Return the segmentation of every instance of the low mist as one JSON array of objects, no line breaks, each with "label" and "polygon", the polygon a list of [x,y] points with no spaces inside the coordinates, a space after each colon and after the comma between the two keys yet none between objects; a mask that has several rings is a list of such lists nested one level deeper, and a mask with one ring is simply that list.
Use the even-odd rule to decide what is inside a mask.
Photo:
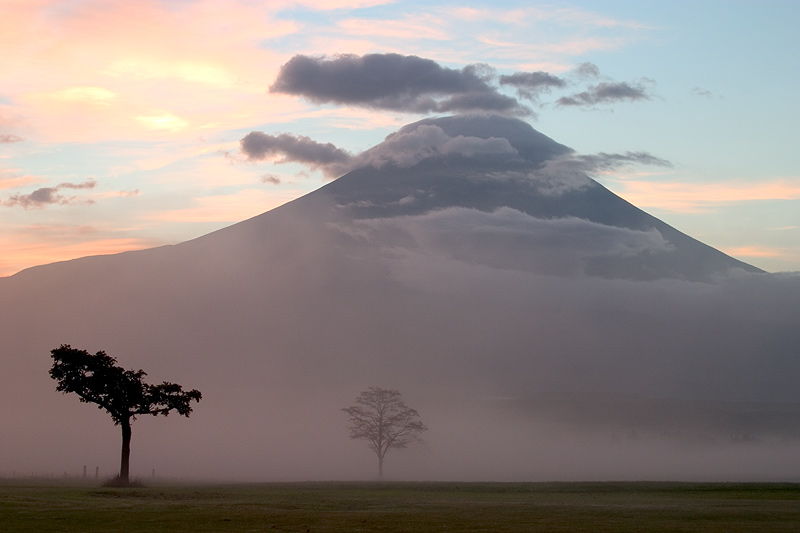
[{"label": "low mist", "polygon": [[[384,473],[389,480],[800,480],[800,322],[800,275],[759,273],[669,228],[653,229],[641,211],[611,215],[593,203],[587,216],[539,217],[520,206],[498,209],[486,198],[522,198],[520,161],[512,160],[516,173],[447,203],[441,183],[453,184],[460,168],[452,158],[440,167],[451,174],[434,189],[375,186],[374,198],[359,197],[354,180],[339,182],[256,218],[181,245],[41,266],[0,280],[2,358],[0,475],[82,476],[83,469],[110,478],[119,467],[120,430],[104,411],[57,392],[48,374],[51,350],[65,343],[92,352],[104,350],[124,368],[146,370],[148,382],[172,381],[204,394],[191,417],[141,417],[133,423],[131,475],[146,479],[251,481],[376,479],[377,459],[364,442],[349,440],[343,409],[369,386],[397,389],[429,428],[421,443],[387,453]],[[582,209],[585,198],[610,198],[610,193],[581,186],[560,199],[559,209]],[[389,170],[363,179],[402,179],[398,169]]]}]

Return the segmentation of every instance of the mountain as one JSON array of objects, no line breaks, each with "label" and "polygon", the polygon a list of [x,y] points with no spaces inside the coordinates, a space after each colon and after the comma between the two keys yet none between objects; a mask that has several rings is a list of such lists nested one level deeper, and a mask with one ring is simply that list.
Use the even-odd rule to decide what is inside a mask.
[{"label": "mountain", "polygon": [[140,420],[134,426],[132,468],[183,476],[249,479],[347,479],[371,476],[372,458],[362,443],[348,441],[340,408],[369,386],[398,388],[430,428],[424,446],[387,456],[387,475],[400,479],[448,479],[769,478],[800,475],[793,442],[800,436],[800,396],[794,378],[800,368],[800,277],[767,274],[707,246],[633,206],[586,176],[576,153],[517,120],[494,116],[459,116],[417,121],[352,159],[353,170],[316,191],[256,217],[179,245],[43,265],[0,280],[0,331],[4,385],[0,391],[0,413],[8,430],[0,444],[0,471],[76,471],[86,463],[114,470],[118,436],[108,416],[57,393],[48,375],[50,350],[63,343],[116,356],[124,367],[145,369],[154,381],[171,380],[202,391],[205,396],[190,419]]},{"label": "mountain", "polygon": [[[495,116],[458,116],[420,121],[400,129],[382,144],[360,156],[366,164],[307,196],[278,209],[199,240],[198,244],[213,240],[239,239],[233,235],[253,231],[252,239],[259,240],[260,227],[272,225],[287,210],[298,211],[306,208],[329,223],[334,220],[377,231],[376,224],[385,229],[390,220],[436,225],[437,245],[470,261],[482,261],[514,269],[564,274],[564,260],[572,272],[609,278],[649,280],[665,278],[705,281],[733,270],[760,272],[757,268],[730,257],[686,235],[628,203],[579,171],[568,167],[573,151],[540,133],[522,121]],[[452,228],[461,235],[446,236]],[[526,253],[512,253],[509,247]],[[470,226],[451,227],[450,223]]]}]

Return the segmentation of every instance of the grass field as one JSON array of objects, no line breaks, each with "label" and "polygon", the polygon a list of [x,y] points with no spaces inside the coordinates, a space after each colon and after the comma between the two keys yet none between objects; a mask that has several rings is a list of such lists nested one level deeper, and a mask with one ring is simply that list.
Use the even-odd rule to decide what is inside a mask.
[{"label": "grass field", "polygon": [[693,532],[697,531],[736,532],[800,531],[800,484],[604,483],[295,483],[173,486],[115,489],[83,484],[45,484],[17,480],[0,482],[0,532],[123,532],[287,531],[302,532],[407,531],[458,531],[517,532],[521,531],[578,532]]}]

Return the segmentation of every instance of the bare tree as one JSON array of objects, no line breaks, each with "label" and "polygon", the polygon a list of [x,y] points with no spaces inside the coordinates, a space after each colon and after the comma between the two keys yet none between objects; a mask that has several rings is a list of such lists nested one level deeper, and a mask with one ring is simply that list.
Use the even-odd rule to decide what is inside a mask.
[{"label": "bare tree", "polygon": [[356,399],[356,405],[341,410],[348,414],[350,438],[366,440],[370,449],[374,451],[378,458],[378,478],[383,480],[383,463],[385,455],[391,448],[404,448],[413,441],[421,441],[419,435],[428,429],[419,419],[418,412],[414,409],[410,408],[403,402],[400,392],[396,390],[389,390],[371,386],[367,391],[363,391]]},{"label": "bare tree", "polygon": [[91,354],[86,351],[72,348],[68,345],[62,345],[51,351],[53,366],[48,374],[58,382],[57,390],[66,393],[75,392],[82,402],[93,403],[110,414],[115,424],[122,427],[122,447],[120,471],[118,481],[123,486],[129,484],[129,467],[131,432],[131,422],[140,415],[167,416],[172,409],[187,418],[192,411],[190,402],[201,400],[201,394],[198,390],[184,391],[180,385],[167,382],[156,385],[147,384],[142,380],[146,374],[143,370],[126,370],[116,365],[116,359],[101,351]]}]

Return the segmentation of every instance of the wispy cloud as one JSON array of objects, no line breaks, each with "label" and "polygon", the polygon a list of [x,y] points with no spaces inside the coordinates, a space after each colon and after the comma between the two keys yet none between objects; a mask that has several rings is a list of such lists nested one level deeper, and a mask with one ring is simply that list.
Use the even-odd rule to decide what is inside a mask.
[{"label": "wispy cloud", "polygon": [[512,40],[506,35],[500,34],[496,35],[483,35],[478,40],[490,49],[486,53],[495,55],[500,62],[506,63],[513,60],[514,65],[521,66],[520,57],[527,57],[529,61],[539,58],[563,57],[565,68],[567,68],[576,57],[598,51],[609,51],[620,48],[627,43],[624,39],[617,37],[602,38],[596,37],[577,37],[569,38],[561,37],[553,41],[533,42],[526,41],[521,37],[517,40]]},{"label": "wispy cloud", "polygon": [[569,152],[547,160],[535,174],[547,184],[539,191],[549,194],[560,194],[566,191],[583,188],[591,183],[587,176],[593,176],[626,172],[632,167],[646,166],[671,167],[671,162],[643,151],[637,152],[585,154]]},{"label": "wispy cloud", "polygon": [[172,132],[176,132],[184,129],[189,126],[189,122],[181,118],[170,113],[164,113],[164,114],[148,116],[138,116],[134,118],[148,129],[153,130],[162,130]]},{"label": "wispy cloud", "polygon": [[690,93],[694,96],[701,98],[713,100],[720,100],[724,97],[704,88],[700,87],[693,87]]},{"label": "wispy cloud", "polygon": [[328,20],[326,25],[311,23],[305,29],[315,34],[314,45],[308,53],[339,53],[344,52],[364,54],[380,51],[434,57],[447,65],[475,63],[476,58],[500,68],[511,70],[535,68],[539,65],[551,65],[554,72],[568,71],[579,55],[600,51],[618,50],[640,40],[650,29],[634,22],[616,21],[610,18],[575,10],[569,13],[564,10],[533,8],[504,9],[501,5],[491,9],[431,6],[415,9],[413,15],[407,15],[402,19],[404,24],[398,26],[396,18],[362,18],[342,19],[332,30]]},{"label": "wispy cloud", "polygon": [[40,177],[29,175],[18,175],[19,170],[15,169],[0,169],[0,190],[18,188],[27,186],[42,182],[42,178]]},{"label": "wispy cloud", "polygon": [[634,180],[614,181],[612,188],[615,192],[637,206],[681,212],[697,212],[711,209],[717,206],[739,204],[758,201],[785,200],[800,200],[800,184],[795,180],[778,180],[759,182],[749,182],[737,181],[710,183],[694,183],[677,181],[661,182]]},{"label": "wispy cloud", "polygon": [[569,26],[582,26],[604,28],[609,28],[613,27],[635,29],[646,29],[650,27],[637,21],[613,18],[593,12],[574,8],[564,8],[542,7],[538,6],[512,9],[496,9],[465,7],[456,8],[451,10],[452,16],[460,20],[480,22],[491,21],[497,21],[510,24],[516,24],[546,22],[554,22]]},{"label": "wispy cloud", "polygon": [[104,72],[110,76],[116,78],[139,80],[162,79],[176,79],[197,84],[227,88],[231,88],[236,85],[237,76],[222,64],[216,64],[210,61],[190,60],[178,61],[174,63],[156,61],[142,58],[130,58],[124,60],[114,61]]},{"label": "wispy cloud", "polygon": [[452,34],[446,26],[444,20],[430,14],[408,15],[399,19],[357,19],[353,18],[340,21],[337,26],[349,36],[364,36],[386,38],[410,39],[419,40],[426,39],[440,41],[445,41],[452,38]]},{"label": "wispy cloud", "polygon": [[284,190],[278,193],[268,192],[262,189],[245,189],[233,194],[204,196],[193,199],[189,207],[152,212],[144,217],[148,220],[181,223],[237,222],[243,219],[255,216],[291,200],[296,197],[296,191]]},{"label": "wispy cloud", "polygon": [[[612,26],[632,31],[631,25],[603,23],[597,15],[542,9],[463,9],[450,14],[439,6],[418,9],[399,18],[376,19],[350,16],[359,12],[350,10],[388,3],[377,1],[288,2],[256,3],[236,0],[222,4],[211,2],[155,2],[81,2],[63,10],[58,2],[17,3],[4,7],[4,30],[0,44],[8,50],[20,42],[40,42],[0,65],[4,95],[14,102],[15,112],[26,121],[25,137],[32,131],[39,141],[91,142],[145,137],[155,134],[171,139],[189,139],[211,123],[216,129],[248,127],[246,122],[274,121],[292,111],[309,112],[297,99],[264,98],[263,89],[271,84],[288,57],[265,44],[275,39],[299,34],[301,30],[314,34],[310,50],[333,53],[373,50],[408,50],[409,42],[432,41],[439,43],[436,55],[452,62],[470,63],[462,50],[473,50],[477,41],[489,37],[463,26],[494,24],[488,33],[508,38],[504,45],[489,44],[480,56],[505,62],[503,49],[530,64],[561,54],[607,46],[606,36],[592,35],[567,40],[585,42],[577,48],[557,51],[565,36],[543,40],[538,51],[526,50],[536,21],[556,21],[565,28],[602,28]],[[449,93],[432,106],[438,112],[455,112],[473,109],[524,111],[513,99],[477,82],[469,92]],[[326,12],[326,24],[285,15],[297,8]],[[390,104],[390,98],[372,105],[386,109],[407,109],[408,102]],[[426,107],[424,98],[417,98],[412,108]],[[36,41],[42,33],[51,36],[46,42]],[[141,37],[142,28],[147,28],[147,40]],[[91,56],[91,61],[75,60]]]},{"label": "wispy cloud", "polygon": [[[270,103],[264,101],[263,90],[273,78],[282,59],[259,43],[277,36],[290,34],[301,28],[297,22],[277,17],[277,6],[242,1],[216,2],[112,2],[75,2],[66,10],[60,2],[17,2],[5,7],[0,46],[20,51],[0,65],[0,75],[5,81],[3,91],[27,126],[39,140],[81,142],[146,136],[148,132],[191,134],[207,123],[239,128],[242,115],[256,108],[267,112]],[[21,42],[36,42],[37,46],[19,47]],[[141,38],[145,28],[148,38]]]},{"label": "wispy cloud", "polygon": [[372,7],[393,3],[397,0],[299,0],[290,2],[283,0],[275,4],[280,9],[293,7],[296,5],[301,5],[306,8],[313,10],[323,11],[349,9],[356,9]]},{"label": "wispy cloud", "polygon": [[734,257],[743,258],[756,264],[764,263],[768,262],[776,266],[770,271],[795,271],[800,275],[800,270],[796,267],[800,259],[800,254],[797,249],[790,246],[741,245],[727,246],[723,245],[718,248],[725,253]]},{"label": "wispy cloud", "polygon": [[77,103],[88,103],[101,106],[110,106],[113,101],[117,96],[114,92],[102,87],[70,87],[50,93],[41,96],[63,102],[72,104]]},{"label": "wispy cloud", "polygon": [[601,50],[615,50],[637,41],[649,27],[636,21],[618,19],[583,10],[539,7],[507,8],[499,5],[491,8],[474,7],[434,6],[416,9],[412,15],[405,15],[399,25],[397,19],[354,18],[341,20],[337,25],[337,30],[346,30],[347,36],[323,26],[313,26],[319,36],[317,49],[366,53],[377,50],[422,54],[429,53],[434,45],[437,50],[436,57],[452,62],[469,63],[478,55],[486,61],[509,68],[521,69],[530,64],[552,62],[558,56],[565,71],[575,56]]},{"label": "wispy cloud", "polygon": [[788,250],[784,248],[776,248],[760,246],[735,246],[731,247],[723,247],[722,251],[732,256],[737,257],[774,258],[784,257],[787,254]]},{"label": "wispy cloud", "polygon": [[633,102],[652,99],[652,92],[650,88],[653,84],[652,80],[645,79],[635,82],[604,82],[591,86],[587,90],[567,96],[559,98],[556,103],[560,106],[591,107],[597,105],[622,102]]},{"label": "wispy cloud", "polygon": [[45,187],[37,189],[30,193],[26,194],[15,194],[0,204],[9,207],[19,206],[25,209],[34,208],[43,208],[50,205],[66,205],[78,202],[87,203],[93,203],[92,199],[79,200],[78,197],[64,195],[61,191],[65,189],[93,189],[96,185],[96,181],[92,180],[87,181],[79,184],[65,182],[53,187]]},{"label": "wispy cloud", "polygon": [[570,166],[574,169],[589,173],[599,173],[617,170],[630,165],[645,165],[665,167],[671,167],[672,163],[664,159],[643,151],[633,152],[629,151],[624,153],[609,153],[601,152],[597,154],[589,154],[585,155],[573,154],[557,160],[557,163],[564,166]]},{"label": "wispy cloud", "polygon": [[589,11],[572,8],[560,8],[553,11],[549,14],[549,18],[555,20],[568,24],[581,25],[602,28],[623,28],[639,30],[647,29],[651,29],[651,26],[634,20],[616,18]]},{"label": "wispy cloud", "polygon": [[0,235],[0,247],[5,251],[0,256],[0,276],[8,276],[28,267],[87,256],[108,254],[153,247],[164,243],[158,240],[132,236],[120,236],[124,232],[90,226],[73,226],[61,224],[51,225],[40,224],[26,226],[9,231],[7,227]]}]

